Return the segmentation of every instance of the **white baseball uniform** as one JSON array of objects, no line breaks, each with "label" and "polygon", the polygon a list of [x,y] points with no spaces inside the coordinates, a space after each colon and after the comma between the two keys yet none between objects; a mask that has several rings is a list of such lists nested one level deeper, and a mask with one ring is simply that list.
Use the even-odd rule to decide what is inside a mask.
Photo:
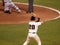
[{"label": "white baseball uniform", "polygon": [[10,6],[11,7],[15,9],[19,12],[21,12],[21,10],[11,1],[13,0],[4,0],[5,5],[4,10],[4,11],[9,10]]},{"label": "white baseball uniform", "polygon": [[38,45],[41,45],[41,42],[38,35],[37,34],[38,26],[42,24],[41,22],[36,22],[32,21],[34,22],[29,22],[29,32],[26,40],[24,44],[22,45],[27,45],[29,42],[31,37],[32,38],[33,38],[37,41]]}]

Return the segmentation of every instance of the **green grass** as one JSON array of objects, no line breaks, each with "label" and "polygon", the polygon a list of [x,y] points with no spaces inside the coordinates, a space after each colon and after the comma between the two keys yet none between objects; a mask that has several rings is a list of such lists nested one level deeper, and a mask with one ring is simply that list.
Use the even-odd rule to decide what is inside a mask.
[{"label": "green grass", "polygon": [[[60,36],[60,19],[56,20],[47,22],[40,27],[38,28],[40,28],[38,32],[38,33],[40,36],[42,40],[42,44],[45,45],[60,45],[59,41],[60,43],[60,38],[59,40]],[[40,29],[41,29],[41,30],[40,31]],[[40,33],[39,34],[39,32],[40,32]]]},{"label": "green grass", "polygon": [[12,24],[14,25],[10,24],[5,25],[7,24],[0,24],[0,45],[20,45],[18,44],[22,45],[22,43],[24,40],[27,34],[26,35],[27,31],[27,28],[26,24],[17,24],[19,25]]},{"label": "green grass", "polygon": [[[28,31],[28,24],[0,24],[0,45],[22,45],[26,39],[26,38]],[[60,19],[56,19],[58,20],[48,21],[50,22],[45,22],[43,25],[39,26],[38,33],[39,36],[42,42],[42,45],[60,45]],[[34,41],[36,40],[31,40],[29,44],[30,45],[36,45],[38,44]]]}]

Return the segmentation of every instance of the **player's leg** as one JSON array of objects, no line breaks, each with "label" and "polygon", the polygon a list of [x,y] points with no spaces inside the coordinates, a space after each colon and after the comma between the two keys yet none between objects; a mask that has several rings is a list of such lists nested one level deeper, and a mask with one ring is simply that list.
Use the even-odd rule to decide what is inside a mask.
[{"label": "player's leg", "polygon": [[38,35],[36,34],[34,37],[35,40],[37,41],[38,45],[41,45],[41,41]]},{"label": "player's leg", "polygon": [[23,45],[27,45],[29,43],[30,39],[30,37],[28,35],[27,38]]},{"label": "player's leg", "polygon": [[33,8],[34,10],[33,5],[34,0],[28,0],[29,4],[28,10],[27,13],[29,13],[33,12]]},{"label": "player's leg", "polygon": [[21,11],[12,1],[11,3],[11,7],[15,9],[19,12],[21,12]]},{"label": "player's leg", "polygon": [[4,11],[5,13],[9,13],[10,14],[11,13],[9,7],[10,3],[9,5],[9,2],[6,2],[4,7]]}]

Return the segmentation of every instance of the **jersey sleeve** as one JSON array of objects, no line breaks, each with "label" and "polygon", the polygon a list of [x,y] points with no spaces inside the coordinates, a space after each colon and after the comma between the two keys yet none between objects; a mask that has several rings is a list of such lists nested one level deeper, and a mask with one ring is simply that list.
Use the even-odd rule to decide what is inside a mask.
[{"label": "jersey sleeve", "polygon": [[36,22],[36,25],[41,25],[41,22]]}]

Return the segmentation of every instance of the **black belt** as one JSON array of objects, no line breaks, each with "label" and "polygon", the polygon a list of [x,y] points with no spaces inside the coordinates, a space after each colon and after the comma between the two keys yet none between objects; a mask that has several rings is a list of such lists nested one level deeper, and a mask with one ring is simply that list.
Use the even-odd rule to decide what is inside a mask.
[{"label": "black belt", "polygon": [[37,32],[28,32],[34,34]]}]

